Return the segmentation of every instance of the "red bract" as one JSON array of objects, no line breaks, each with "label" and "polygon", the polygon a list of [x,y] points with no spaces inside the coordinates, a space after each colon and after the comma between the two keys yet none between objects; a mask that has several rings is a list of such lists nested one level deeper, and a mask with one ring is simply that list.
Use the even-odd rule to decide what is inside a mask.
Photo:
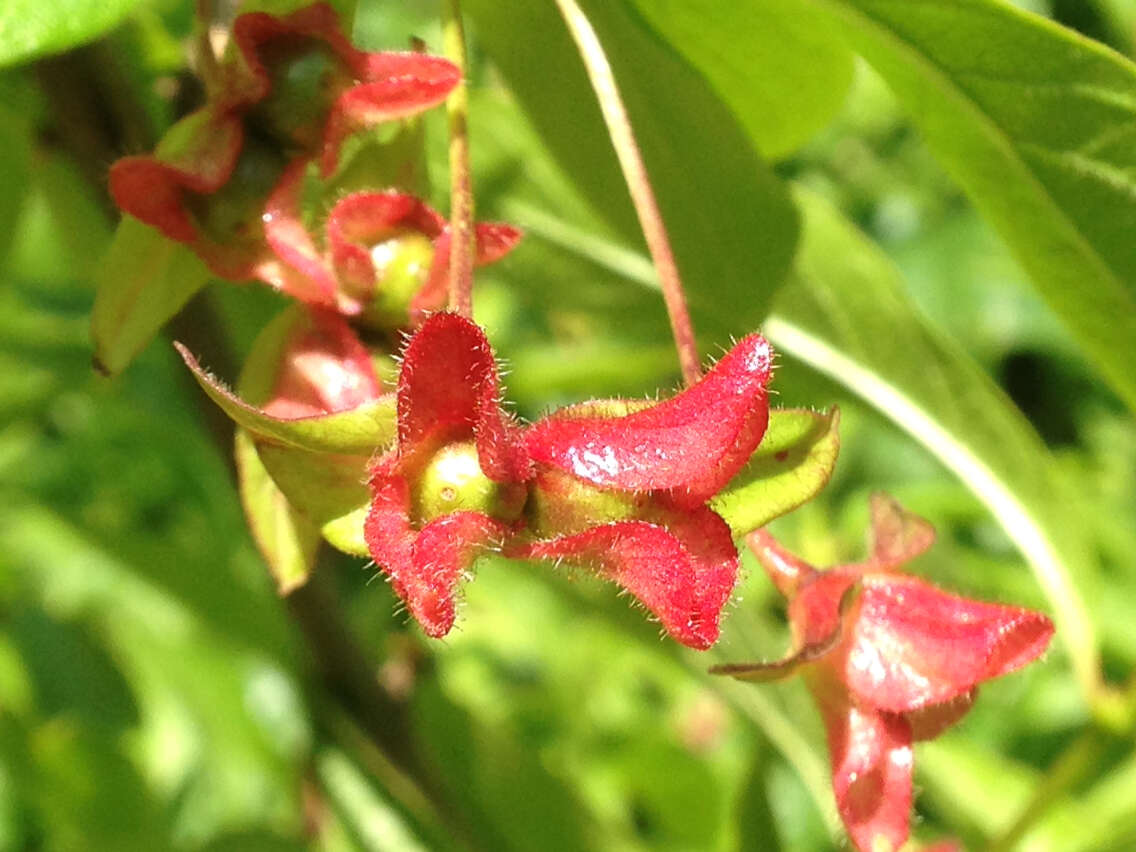
[{"label": "red bract", "polygon": [[218,276],[237,280],[252,277],[258,263],[266,258],[260,223],[265,198],[291,160],[317,157],[325,176],[334,170],[343,138],[355,129],[413,115],[442,102],[461,77],[458,68],[446,60],[416,53],[364,53],[353,48],[341,33],[336,13],[326,4],[313,5],[285,17],[254,13],[239,16],[234,23],[232,42],[206,105],[174,125],[152,155],[124,157],[110,168],[110,190],[119,207],[174,240],[190,245]]},{"label": "red bract", "polygon": [[456,586],[479,552],[502,540],[512,529],[523,507],[529,470],[516,427],[500,408],[497,370],[492,350],[478,326],[455,314],[441,313],[429,317],[407,345],[398,385],[398,446],[377,460],[370,481],[372,501],[363,534],[374,559],[388,575],[394,589],[429,636],[444,636],[454,624]]},{"label": "red bract", "polygon": [[667,401],[648,406],[618,401],[590,403],[560,411],[531,426],[526,435],[526,448],[535,465],[533,533],[538,540],[524,547],[522,555],[578,562],[602,571],[637,597],[678,641],[702,650],[717,641],[720,615],[736,581],[738,558],[728,525],[705,504],[745,465],[762,438],[768,422],[767,384],[771,373],[772,350],[764,338],[754,334],[737,343],[698,383]]},{"label": "red bract", "polygon": [[[411,315],[420,316],[444,306],[449,282],[450,227],[446,221],[425,203],[412,196],[395,192],[356,192],[339,200],[327,216],[322,249],[302,222],[300,199],[305,161],[291,165],[268,200],[265,212],[265,236],[276,257],[258,265],[257,276],[283,291],[309,303],[328,306],[350,315],[363,313],[381,326],[405,328]],[[476,263],[483,264],[498,260],[514,247],[521,237],[519,230],[503,224],[481,224],[476,227]]]},{"label": "red bract", "polygon": [[749,680],[773,679],[801,669],[821,711],[827,729],[837,807],[855,845],[861,850],[897,849],[907,840],[912,796],[912,742],[933,737],[967,713],[979,683],[1012,672],[1040,656],[1054,632],[1052,622],[1040,612],[959,598],[895,569],[924,551],[933,542],[933,528],[881,494],[872,500],[873,548],[868,562],[818,571],[782,549],[773,537],[761,530],[748,536],[748,544],[789,603],[789,614],[796,651],[779,663],[720,666],[713,671]]}]

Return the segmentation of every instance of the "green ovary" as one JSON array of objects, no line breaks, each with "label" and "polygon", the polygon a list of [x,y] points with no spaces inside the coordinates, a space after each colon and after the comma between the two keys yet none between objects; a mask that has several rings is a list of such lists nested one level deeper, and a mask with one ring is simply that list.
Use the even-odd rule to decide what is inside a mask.
[{"label": "green ovary", "polygon": [[456,512],[465,511],[477,512],[502,520],[514,520],[519,516],[525,495],[524,486],[494,482],[481,471],[476,444],[471,441],[451,443],[439,450],[421,472],[412,490],[413,515],[423,525],[439,517]]}]

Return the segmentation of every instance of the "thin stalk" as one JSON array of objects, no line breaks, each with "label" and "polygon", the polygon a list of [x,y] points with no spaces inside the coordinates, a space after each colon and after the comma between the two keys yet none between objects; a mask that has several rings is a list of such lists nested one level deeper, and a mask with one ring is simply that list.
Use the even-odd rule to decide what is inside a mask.
[{"label": "thin stalk", "polygon": [[471,180],[470,157],[468,130],[468,91],[465,78],[468,65],[459,0],[445,0],[444,7],[443,35],[445,54],[462,71],[462,79],[450,94],[447,103],[449,126],[449,163],[451,180],[450,243],[450,282],[449,305],[451,310],[465,317],[471,317],[474,255],[474,203]]},{"label": "thin stalk", "polygon": [[656,270],[668,313],[684,380],[689,386],[701,377],[700,358],[680,276],[663,221],[636,139],[609,62],[592,26],[575,0],[556,0],[558,7],[578,48],[601,109],[607,129],[618,158]]}]

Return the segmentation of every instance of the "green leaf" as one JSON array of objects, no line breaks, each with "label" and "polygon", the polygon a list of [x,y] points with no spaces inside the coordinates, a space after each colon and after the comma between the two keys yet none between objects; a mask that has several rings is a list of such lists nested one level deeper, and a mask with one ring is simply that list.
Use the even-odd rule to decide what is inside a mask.
[{"label": "green leaf", "polygon": [[105,373],[115,375],[122,371],[153,338],[161,327],[189,301],[210,280],[210,273],[202,262],[187,248],[166,238],[157,231],[128,216],[120,223],[109,250],[96,275],[96,291],[91,323],[91,332],[95,349],[95,363]]},{"label": "green leaf", "polygon": [[318,529],[292,506],[268,473],[260,459],[252,437],[245,429],[236,429],[235,451],[240,497],[252,535],[276,582],[281,595],[287,594],[306,582],[314,566],[320,535]]},{"label": "green leaf", "polygon": [[711,507],[727,521],[735,535],[745,534],[796,508],[814,497],[829,482],[839,451],[839,410],[835,406],[829,412],[818,412],[801,409],[771,409],[769,426],[758,448],[745,468],[737,474],[724,491],[711,500]]},{"label": "green leaf", "polygon": [[291,505],[318,527],[325,538],[335,547],[349,554],[369,556],[369,549],[363,538],[363,525],[370,503],[370,493],[366,485],[369,456],[335,455],[308,451],[261,441],[257,445],[260,461]]},{"label": "green leaf", "polygon": [[288,420],[272,417],[238,397],[221,382],[204,370],[184,346],[174,344],[204,391],[240,426],[260,437],[314,452],[369,455],[393,442],[396,432],[396,403],[394,394],[386,394],[352,409],[330,414]]},{"label": "green leaf", "polygon": [[827,25],[828,21],[796,0],[764,0],[747,3],[723,3],[716,0],[632,0],[635,8],[669,45],[703,75],[734,114],[762,153],[774,159],[790,154],[826,125],[839,109],[852,83],[854,56]]},{"label": "green leaf", "polygon": [[1020,412],[968,355],[927,325],[905,295],[899,274],[883,252],[825,202],[801,190],[796,196],[805,224],[795,279],[784,289],[764,330],[777,347],[850,389],[911,435],[965,483],[985,503],[1030,564],[1055,613],[1059,634],[1070,654],[1086,698],[1092,699],[1099,686],[1099,654],[1093,621],[1084,602],[1083,587],[1092,581],[1097,569],[1077,513],[1080,503],[1075,489],[1061,476],[1051,455]]},{"label": "green leaf", "polygon": [[813,4],[830,11],[851,44],[882,75],[911,114],[930,148],[1008,243],[1041,292],[1120,396],[1136,410],[1136,240],[1136,72],[1136,65],[1100,45],[1045,20],[992,0],[942,0],[936,3],[905,0],[812,0]]},{"label": "green leaf", "polygon": [[63,51],[73,46],[92,40],[115,26],[135,7],[140,4],[139,0],[13,0],[6,0],[0,7],[0,68],[45,54]]},{"label": "green leaf", "polygon": [[[707,82],[621,2],[608,0],[584,4],[611,62],[642,151],[705,344],[728,342],[730,334],[754,326],[762,317],[791,260],[797,233],[796,216],[782,185],[760,159],[741,127]],[[476,22],[480,41],[502,71],[551,152],[594,207],[623,238],[641,244],[638,225],[592,90],[568,33],[553,4],[537,0],[506,4],[485,0],[473,0],[464,6]]]}]

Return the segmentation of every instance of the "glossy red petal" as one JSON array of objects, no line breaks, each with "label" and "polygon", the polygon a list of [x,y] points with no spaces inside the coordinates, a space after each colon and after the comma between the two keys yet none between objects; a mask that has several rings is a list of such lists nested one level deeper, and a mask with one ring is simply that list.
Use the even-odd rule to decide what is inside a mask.
[{"label": "glossy red petal", "polygon": [[409,117],[442,103],[461,78],[460,70],[448,60],[420,53],[386,53],[368,55],[364,81],[341,94],[333,107],[324,131],[320,163],[323,176],[331,175],[337,165],[339,149],[343,139],[353,131],[387,121]]},{"label": "glossy red petal", "polygon": [[456,592],[460,581],[480,552],[502,538],[507,532],[507,526],[477,512],[457,512],[436,519],[417,532],[412,529],[408,518],[409,494],[406,480],[380,471],[371,481],[372,504],[364,526],[364,537],[375,561],[390,578],[392,586],[427,635],[437,638],[446,635],[454,624]]},{"label": "glossy red petal", "polygon": [[293,333],[281,355],[280,370],[270,401],[262,408],[266,414],[283,419],[293,419],[351,409],[377,397],[382,391],[369,353],[343,318],[327,311],[315,311],[310,313],[309,322]]},{"label": "glossy red petal", "polygon": [[768,420],[767,384],[770,377],[772,351],[765,338],[753,334],[739,342],[698,383],[669,400],[623,417],[580,417],[568,412],[552,415],[533,425],[526,435],[529,452],[534,461],[552,465],[582,479],[602,486],[632,490],[673,489],[675,499],[688,506],[701,504],[723,487],[746,462],[763,436]]},{"label": "glossy red petal", "polygon": [[736,582],[737,557],[728,528],[720,518],[708,509],[690,513],[688,518],[664,526],[641,521],[622,521],[598,526],[577,534],[529,544],[520,555],[533,558],[563,560],[588,567],[605,574],[633,595],[656,616],[670,635],[679,642],[697,649],[707,649],[718,639],[720,614]]},{"label": "glossy red petal", "polygon": [[358,192],[347,196],[338,201],[328,215],[326,227],[329,248],[334,266],[339,274],[360,289],[375,282],[375,271],[370,248],[402,229],[417,231],[434,240],[446,225],[441,216],[415,196],[394,192]]},{"label": "glossy red petal", "polygon": [[874,493],[871,498],[872,539],[871,558],[876,568],[894,568],[915,558],[930,548],[934,541],[935,535],[934,527],[927,521],[905,510],[889,495],[882,493]]},{"label": "glossy red petal", "polygon": [[158,230],[174,241],[192,244],[199,239],[198,230],[185,206],[183,193],[208,194],[214,192],[228,180],[236,163],[242,145],[243,131],[239,120],[203,108],[181,120],[167,134],[153,155],[125,157],[115,162],[109,171],[109,190],[115,202],[122,210]]},{"label": "glossy red petal", "polygon": [[843,675],[851,691],[863,701],[892,712],[905,712],[952,700],[984,681],[1013,671],[1042,655],[1054,633],[1053,623],[1043,614],[1025,609],[975,601],[949,594],[917,578],[886,574],[865,575],[855,628],[849,640]]},{"label": "glossy red petal", "polygon": [[333,272],[301,220],[301,195],[305,171],[311,160],[301,157],[289,165],[266,202],[263,218],[265,239],[275,255],[259,264],[256,271],[258,277],[278,289],[310,305],[342,309],[349,306],[339,305],[337,298],[337,283]]},{"label": "glossy red petal", "polygon": [[881,849],[898,850],[908,838],[912,796],[912,770],[913,758],[910,729],[902,717],[859,707],[839,700],[830,693],[818,697],[827,730],[835,796],[839,813],[854,845],[863,852],[876,852]]}]

